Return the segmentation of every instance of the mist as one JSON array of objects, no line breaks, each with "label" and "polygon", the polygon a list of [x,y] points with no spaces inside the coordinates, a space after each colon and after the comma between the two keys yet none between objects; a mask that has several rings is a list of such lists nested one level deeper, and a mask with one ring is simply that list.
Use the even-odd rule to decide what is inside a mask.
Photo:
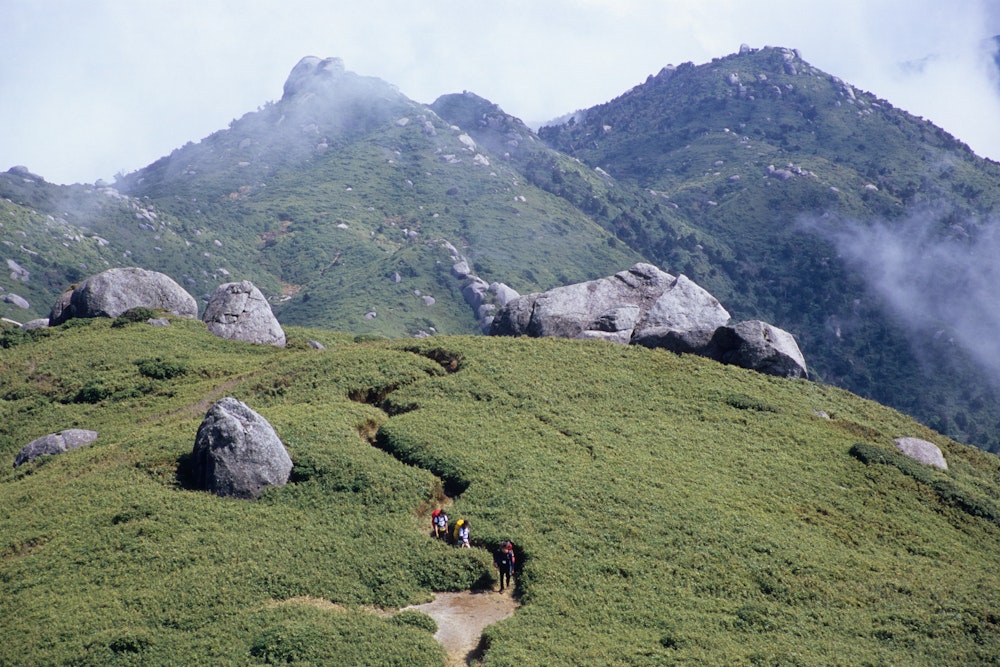
[{"label": "mist", "polygon": [[961,348],[1000,386],[1000,270],[1000,231],[993,220],[957,219],[953,211],[940,208],[914,210],[900,220],[869,223],[840,219],[834,224],[807,224],[810,228],[834,243],[841,257],[852,269],[860,272],[866,284],[898,321],[904,323],[917,353],[931,341],[951,343]]}]

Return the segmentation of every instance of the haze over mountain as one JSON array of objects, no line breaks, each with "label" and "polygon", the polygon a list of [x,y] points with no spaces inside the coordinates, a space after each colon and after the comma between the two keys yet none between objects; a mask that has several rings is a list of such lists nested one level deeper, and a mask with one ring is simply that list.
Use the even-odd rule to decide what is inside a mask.
[{"label": "haze over mountain", "polygon": [[6,303],[4,314],[20,321],[43,316],[65,286],[106,266],[138,265],[168,273],[201,298],[229,278],[252,280],[270,297],[281,322],[392,336],[479,332],[483,313],[471,309],[462,293],[470,276],[524,293],[613,274],[641,260],[691,278],[714,294],[737,319],[764,319],[794,333],[816,379],[845,387],[915,415],[944,433],[991,450],[1000,447],[991,350],[978,327],[994,322],[974,281],[982,267],[949,259],[956,256],[990,257],[1000,170],[940,129],[813,67],[789,48],[745,49],[710,63],[669,67],[617,98],[534,133],[523,122],[471,92],[443,96],[431,105],[416,104],[387,82],[350,73],[338,59],[305,58],[291,71],[280,99],[116,182],[114,187],[54,186],[21,169],[0,178],[11,272],[4,289],[27,296],[28,308]]},{"label": "haze over mountain", "polygon": [[[276,95],[291,66],[304,54],[342,56],[352,69],[391,81],[410,98],[427,104],[443,93],[467,89],[495,101],[533,126],[568,111],[605,102],[667,64],[686,61],[705,62],[742,44],[798,47],[811,63],[931,120],[967,143],[981,156],[1000,160],[1000,96],[991,38],[1000,33],[1000,6],[991,0],[965,0],[960,8],[935,0],[814,0],[804,5],[793,0],[726,1],[718,5],[688,0],[512,0],[500,11],[455,0],[439,0],[432,5],[396,0],[372,0],[349,8],[316,0],[286,0],[281,6],[213,0],[185,4],[182,12],[168,2],[62,4],[56,13],[45,3],[17,0],[7,3],[0,31],[0,98],[18,103],[0,107],[0,170],[23,164],[55,183],[86,183],[139,169],[189,140],[203,137]],[[488,49],[471,48],[464,38],[471,30]]]}]

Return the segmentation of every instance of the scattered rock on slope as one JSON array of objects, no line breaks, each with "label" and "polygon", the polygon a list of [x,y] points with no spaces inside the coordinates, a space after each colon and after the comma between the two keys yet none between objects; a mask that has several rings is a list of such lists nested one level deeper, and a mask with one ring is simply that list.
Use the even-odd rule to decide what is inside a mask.
[{"label": "scattered rock on slope", "polygon": [[268,302],[261,292],[249,281],[227,283],[219,286],[210,298],[202,318],[210,332],[220,337],[258,344],[268,344],[280,347],[285,347],[286,338],[283,330],[274,315]]},{"label": "scattered rock on slope", "polygon": [[98,436],[98,432],[82,429],[68,429],[61,432],[46,435],[31,442],[18,452],[13,466],[17,467],[42,455],[52,455],[79,448],[94,442]]},{"label": "scattered rock on slope", "polygon": [[166,311],[181,317],[196,318],[198,309],[196,300],[171,278],[165,274],[136,267],[110,269],[89,277],[73,289],[62,294],[50,312],[50,324],[54,326],[73,318],[110,317],[114,318],[133,308],[140,307]]},{"label": "scattered rock on slope", "polygon": [[895,439],[896,448],[904,454],[924,464],[933,466],[943,470],[948,470],[947,463],[940,449],[932,443],[924,440],[912,437],[903,437]]},{"label": "scattered rock on slope", "polygon": [[281,486],[288,482],[292,467],[292,461],[283,444],[268,421],[245,404],[232,397],[225,397],[214,404],[207,413],[197,432],[191,459],[191,466],[195,487],[220,495],[248,499],[257,499],[267,486]]}]

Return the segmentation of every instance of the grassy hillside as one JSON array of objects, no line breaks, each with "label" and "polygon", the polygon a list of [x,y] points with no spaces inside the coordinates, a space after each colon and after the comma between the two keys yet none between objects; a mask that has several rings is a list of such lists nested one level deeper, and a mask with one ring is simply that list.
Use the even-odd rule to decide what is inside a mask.
[{"label": "grassy hillside", "polygon": [[[2,351],[0,358],[0,457],[10,462],[24,444],[47,433],[75,427],[100,431],[93,446],[16,467],[0,466],[0,663],[14,665],[337,663],[367,665],[442,665],[445,656],[421,617],[374,614],[428,599],[432,591],[465,589],[492,581],[488,549],[510,537],[522,557],[516,592],[523,605],[514,617],[486,630],[485,665],[735,665],[986,664],[1000,654],[1000,621],[994,605],[1000,590],[1000,464],[995,457],[939,436],[898,413],[826,385],[770,378],[699,358],[581,341],[444,337],[414,341],[357,342],[350,336],[291,327],[286,350],[213,338],[197,321],[174,320],[168,329],[76,319]],[[199,424],[211,402],[228,394],[246,402],[273,424],[295,461],[292,483],[251,503],[186,489],[184,468]],[[455,495],[451,515],[470,518],[476,550],[454,550],[427,537],[429,510],[447,491]],[[950,471],[937,472],[894,454],[893,437],[921,436],[941,446]],[[306,339],[322,340],[327,350],[309,348]]]}]

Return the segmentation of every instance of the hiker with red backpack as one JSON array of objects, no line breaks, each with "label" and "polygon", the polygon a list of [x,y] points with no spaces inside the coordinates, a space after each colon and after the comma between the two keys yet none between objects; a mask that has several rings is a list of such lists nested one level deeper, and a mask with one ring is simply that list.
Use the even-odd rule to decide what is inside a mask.
[{"label": "hiker with red backpack", "polygon": [[448,534],[448,525],[449,517],[442,509],[438,508],[432,514],[432,523],[433,537],[447,540]]},{"label": "hiker with red backpack", "polygon": [[494,566],[499,570],[500,592],[502,593],[506,587],[510,587],[515,565],[515,557],[511,540],[505,540],[494,554]]}]

